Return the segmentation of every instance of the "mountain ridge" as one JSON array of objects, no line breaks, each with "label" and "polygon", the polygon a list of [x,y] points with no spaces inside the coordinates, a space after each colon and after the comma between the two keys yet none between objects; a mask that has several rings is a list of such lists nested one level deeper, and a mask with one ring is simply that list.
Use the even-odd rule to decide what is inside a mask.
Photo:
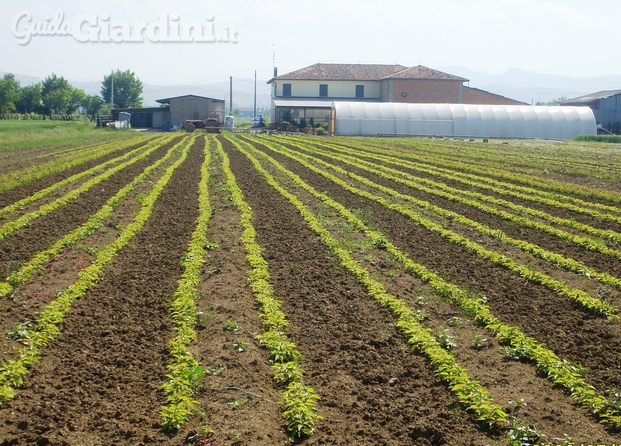
[{"label": "mountain ridge", "polygon": [[[562,97],[573,98],[600,91],[621,89],[621,75],[606,75],[577,78],[565,75],[555,75],[523,70],[518,68],[511,68],[500,74],[492,74],[482,71],[477,71],[461,66],[444,66],[435,69],[470,79],[466,85],[528,103],[549,102]],[[229,80],[179,85],[160,85],[143,83],[143,94],[144,106],[158,106],[157,99],[192,94],[226,100],[228,110],[229,104],[230,87]],[[233,108],[252,109],[254,105],[253,79],[233,79]],[[258,110],[270,108],[271,104],[269,88],[266,84],[267,80],[257,80],[256,106]],[[81,88],[88,94],[100,95],[101,81],[72,81],[68,79],[74,87]],[[42,79],[30,75],[14,74],[22,86],[42,81]],[[6,73],[0,70],[0,76]]]}]

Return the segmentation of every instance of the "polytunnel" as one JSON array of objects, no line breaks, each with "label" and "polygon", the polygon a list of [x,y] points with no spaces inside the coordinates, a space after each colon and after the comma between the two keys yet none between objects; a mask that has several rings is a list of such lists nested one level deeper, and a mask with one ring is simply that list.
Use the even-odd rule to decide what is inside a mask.
[{"label": "polytunnel", "polygon": [[564,106],[494,105],[394,103],[382,102],[352,102],[336,101],[332,103],[331,133],[335,135],[363,136],[396,135],[460,137],[529,138],[554,139],[570,139],[578,135],[595,135],[597,131],[593,111],[588,107]]}]

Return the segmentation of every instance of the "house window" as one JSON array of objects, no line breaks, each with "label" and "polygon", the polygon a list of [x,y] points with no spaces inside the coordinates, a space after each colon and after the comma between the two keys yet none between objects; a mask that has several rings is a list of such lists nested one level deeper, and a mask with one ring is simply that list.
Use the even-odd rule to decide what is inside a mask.
[{"label": "house window", "polygon": [[327,97],[328,95],[328,84],[320,84],[319,87],[319,96],[322,97]]},{"label": "house window", "polygon": [[364,98],[364,85],[356,85],[355,90],[355,97],[358,98]]},{"label": "house window", "polygon": [[291,84],[287,83],[284,83],[283,86],[283,96],[291,96]]}]

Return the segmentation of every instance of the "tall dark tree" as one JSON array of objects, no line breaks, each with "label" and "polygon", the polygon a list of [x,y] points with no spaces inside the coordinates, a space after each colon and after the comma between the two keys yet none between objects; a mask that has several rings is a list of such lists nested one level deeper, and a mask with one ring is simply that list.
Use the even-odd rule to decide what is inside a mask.
[{"label": "tall dark tree", "polygon": [[0,115],[13,112],[16,110],[16,103],[19,98],[19,94],[20,86],[14,75],[10,73],[6,73],[0,81]]},{"label": "tall dark tree", "polygon": [[136,77],[134,73],[129,70],[122,71],[118,70],[104,77],[101,89],[101,95],[103,99],[107,104],[111,104],[112,94],[112,85],[114,86],[113,95],[113,104],[114,108],[123,108],[138,107],[142,106],[143,98],[142,99],[143,86],[141,81]]},{"label": "tall dark tree", "polygon": [[69,83],[64,77],[53,74],[45,78],[42,84],[42,89],[41,94],[44,113],[48,114],[53,113],[61,114],[71,112],[72,98],[74,88]]},{"label": "tall dark tree", "polygon": [[84,90],[78,88],[72,87],[71,93],[71,97],[69,105],[66,112],[69,114],[76,113],[83,106],[83,102],[86,96]]},{"label": "tall dark tree", "polygon": [[81,104],[85,112],[91,120],[95,120],[98,113],[99,114],[106,114],[110,112],[109,108],[100,96],[92,95],[86,95],[83,99]]},{"label": "tall dark tree", "polygon": [[20,113],[41,113],[42,109],[42,83],[36,83],[21,88],[19,94],[19,98],[16,104],[16,110]]}]

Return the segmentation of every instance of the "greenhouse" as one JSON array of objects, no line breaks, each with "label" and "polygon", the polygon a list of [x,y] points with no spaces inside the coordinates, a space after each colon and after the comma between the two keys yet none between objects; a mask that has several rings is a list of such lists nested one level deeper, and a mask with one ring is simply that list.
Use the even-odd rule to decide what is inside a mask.
[{"label": "greenhouse", "polygon": [[332,135],[367,136],[389,135],[436,136],[450,137],[570,139],[578,135],[597,134],[596,123],[592,110],[587,107],[563,106],[494,105],[442,104],[367,102],[344,102],[336,101],[332,103],[331,130]]}]

